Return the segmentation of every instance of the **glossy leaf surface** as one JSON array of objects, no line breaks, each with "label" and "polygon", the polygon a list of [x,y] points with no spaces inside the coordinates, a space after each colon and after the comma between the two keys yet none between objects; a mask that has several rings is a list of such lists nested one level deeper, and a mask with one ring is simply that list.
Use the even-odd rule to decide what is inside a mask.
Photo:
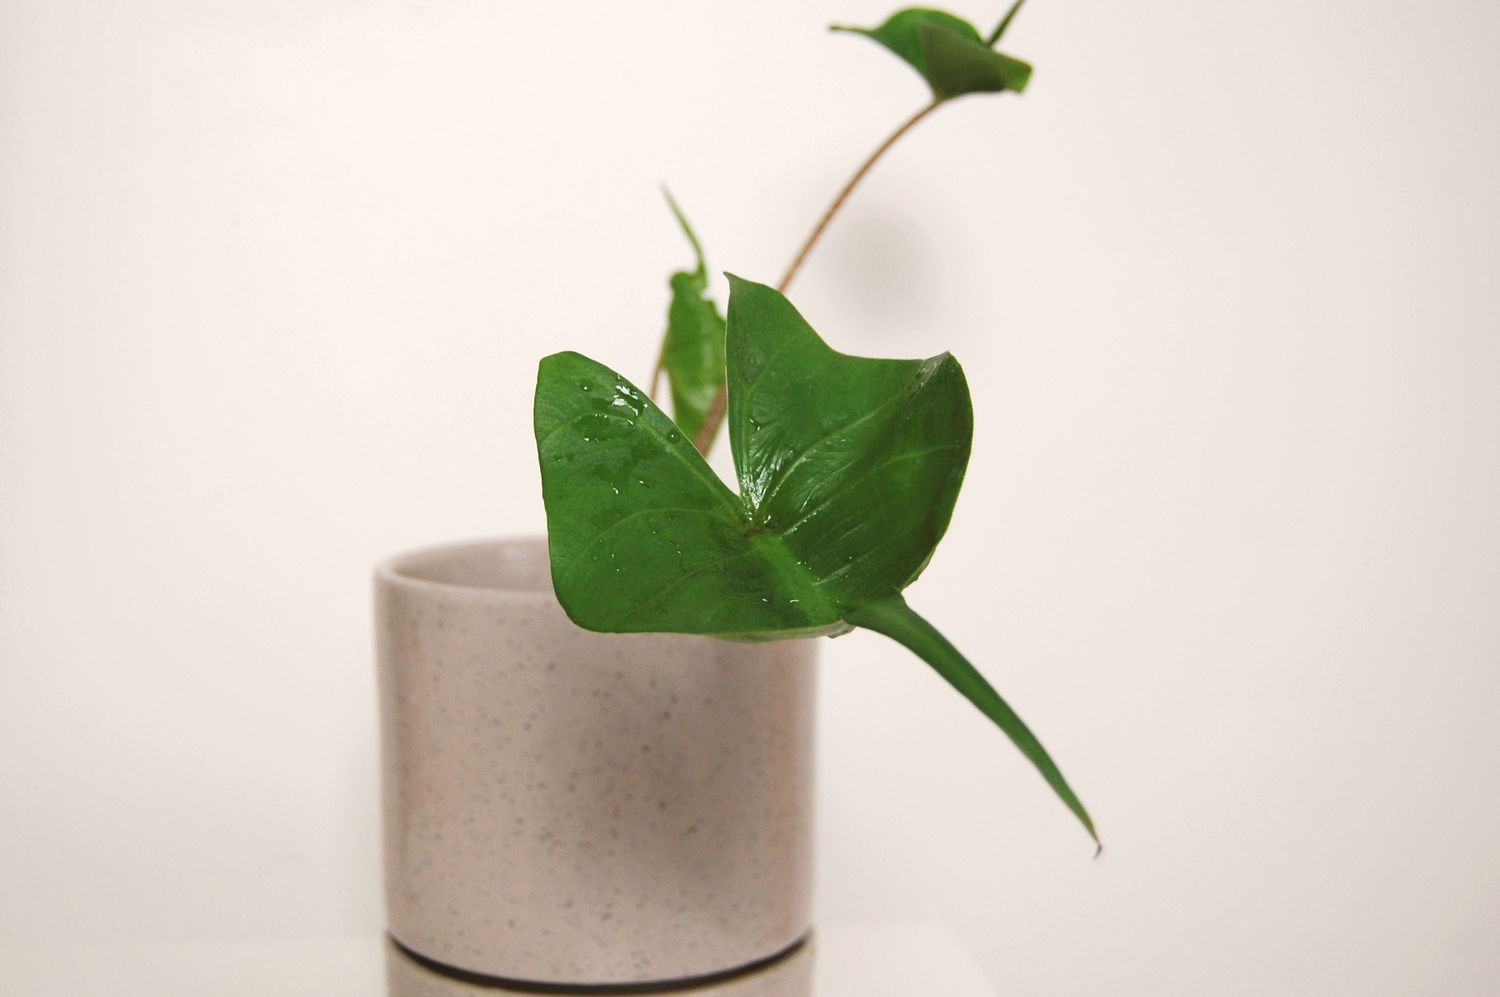
[{"label": "glossy leaf surface", "polygon": [[936,100],[948,100],[965,94],[1024,90],[1031,74],[1031,65],[993,50],[972,24],[946,12],[924,8],[909,8],[900,11],[876,28],[836,26],[832,30],[861,34],[878,42],[912,66],[929,85]]},{"label": "glossy leaf surface", "polygon": [[632,384],[604,366],[572,352],[547,357],[540,365],[535,416],[555,587],[565,609],[582,627],[615,632],[698,632],[753,639],[844,630],[843,609],[901,589],[921,570],[947,525],[967,460],[973,424],[968,393],[959,364],[946,354],[923,362],[846,357],[825,345],[784,297],[769,287],[731,278],[728,360],[731,440],[743,495],[735,495],[719,480],[680,430]]},{"label": "glossy leaf surface", "polygon": [[901,590],[919,575],[947,527],[968,460],[972,431],[972,412],[966,380],[957,361],[948,353],[923,361],[861,358],[841,354],[826,346],[785,297],[765,286],[731,278],[729,357],[729,435],[739,482],[753,528],[775,534],[841,609]]},{"label": "glossy leaf surface", "polygon": [[908,607],[899,594],[924,568],[949,522],[968,458],[972,433],[971,402],[961,368],[948,353],[926,360],[887,360],[847,356],[828,347],[781,294],[768,287],[731,277],[727,338],[730,439],[741,492],[738,496],[717,477],[683,432],[645,394],[609,368],[576,353],[556,353],[540,363],[535,405],[535,428],[547,516],[553,586],[567,614],[582,627],[597,631],[703,633],[744,640],[839,634],[858,624],[884,633],[914,650],[1006,732],[1091,832],[1088,816],[1039,742],[969,662]]},{"label": "glossy leaf surface", "polygon": [[667,324],[659,366],[668,378],[674,421],[690,440],[696,437],[717,394],[725,372],[725,320],[708,294],[708,275],[703,250],[693,230],[671,195],[666,194],[668,202],[695,254],[697,267],[672,274],[669,281],[671,293]]}]

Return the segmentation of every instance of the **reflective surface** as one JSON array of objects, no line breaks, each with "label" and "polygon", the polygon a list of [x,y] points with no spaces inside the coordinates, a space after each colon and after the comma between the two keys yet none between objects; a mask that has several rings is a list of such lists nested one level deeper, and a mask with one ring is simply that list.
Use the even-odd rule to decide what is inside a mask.
[{"label": "reflective surface", "polygon": [[690,994],[699,997],[812,997],[816,942],[811,939],[786,955],[755,971],[707,981],[697,986],[683,985],[662,990],[631,988],[576,990],[557,987],[508,987],[489,982],[463,980],[430,968],[393,943],[386,942],[388,997],[472,997],[485,994],[571,994],[579,997],[604,993],[660,994],[664,997],[676,994]]},{"label": "reflective surface", "polygon": [[[418,966],[382,937],[301,939],[222,942],[164,942],[148,944],[83,944],[64,946],[0,946],[0,994],[32,997],[268,997],[466,997],[519,992],[454,980]],[[764,971],[705,988],[674,991],[699,997],[996,997],[970,956],[945,929],[926,923],[909,925],[835,926],[820,931],[808,945]]]}]

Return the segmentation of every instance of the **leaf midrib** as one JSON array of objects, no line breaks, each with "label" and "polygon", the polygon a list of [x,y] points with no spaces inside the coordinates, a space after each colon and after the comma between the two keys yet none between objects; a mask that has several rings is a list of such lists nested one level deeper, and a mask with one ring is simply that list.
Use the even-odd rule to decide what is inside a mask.
[{"label": "leaf midrib", "polygon": [[864,422],[899,405],[901,399],[898,398],[883,405],[875,407],[857,418],[833,430],[811,444],[793,461],[783,469],[771,487],[752,511],[758,517],[761,510],[767,507],[794,470],[804,462],[816,450],[836,435],[847,432]]}]

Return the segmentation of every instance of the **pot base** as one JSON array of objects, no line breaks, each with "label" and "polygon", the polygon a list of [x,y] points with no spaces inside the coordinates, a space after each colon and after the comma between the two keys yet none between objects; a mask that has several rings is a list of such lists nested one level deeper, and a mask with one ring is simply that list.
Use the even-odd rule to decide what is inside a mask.
[{"label": "pot base", "polygon": [[387,997],[459,997],[470,993],[567,994],[576,997],[606,997],[617,995],[669,995],[687,992],[714,997],[800,997],[811,994],[811,936],[803,936],[786,949],[748,965],[704,976],[631,984],[559,984],[494,977],[444,965],[404,946],[392,935],[388,939],[387,963],[389,986]]}]

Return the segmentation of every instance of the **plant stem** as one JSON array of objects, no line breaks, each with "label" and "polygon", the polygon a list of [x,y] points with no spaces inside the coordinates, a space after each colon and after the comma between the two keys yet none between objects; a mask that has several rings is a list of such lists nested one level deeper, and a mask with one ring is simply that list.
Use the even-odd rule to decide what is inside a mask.
[{"label": "plant stem", "polygon": [[[871,169],[897,141],[944,102],[939,97],[923,107],[899,126],[869,155],[846,183],[820,218],[780,281],[776,290],[785,294],[812,248],[817,244],[828,225],[850,195]],[[695,442],[697,449],[706,455],[712,445],[724,416],[727,403],[727,381],[720,383],[719,390],[706,416]]]},{"label": "plant stem", "polygon": [[659,358],[651,376],[650,387],[648,394],[653,402],[657,401],[659,393],[660,384],[665,368],[664,360]]},{"label": "plant stem", "polygon": [[1011,7],[985,42],[986,47],[992,48],[999,42],[1019,11],[1025,0],[1016,0]]},{"label": "plant stem", "polygon": [[855,188],[880,158],[904,135],[941,104],[942,100],[934,100],[904,122],[878,147],[867,158],[840,191],[814,228],[777,286],[777,290],[784,294],[792,282],[810,251],[819,240],[827,226]]}]

